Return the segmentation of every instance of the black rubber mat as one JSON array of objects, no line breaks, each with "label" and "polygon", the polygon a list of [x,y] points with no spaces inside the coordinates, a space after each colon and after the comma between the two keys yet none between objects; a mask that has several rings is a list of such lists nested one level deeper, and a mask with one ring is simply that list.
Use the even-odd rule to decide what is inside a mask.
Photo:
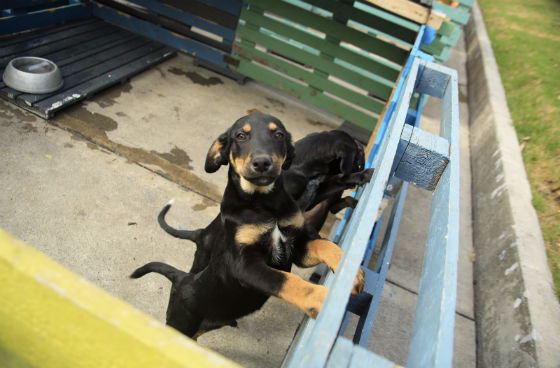
[{"label": "black rubber mat", "polygon": [[0,97],[1,97],[46,119],[52,118],[56,112],[126,79],[176,54],[176,50],[170,47],[109,24],[97,18],[89,18],[82,20],[0,38],[0,68],[2,75],[4,69],[11,59],[22,56],[36,56],[45,58],[55,62],[61,71],[64,79],[63,87],[56,92],[45,94],[30,94],[17,91],[0,82]]}]

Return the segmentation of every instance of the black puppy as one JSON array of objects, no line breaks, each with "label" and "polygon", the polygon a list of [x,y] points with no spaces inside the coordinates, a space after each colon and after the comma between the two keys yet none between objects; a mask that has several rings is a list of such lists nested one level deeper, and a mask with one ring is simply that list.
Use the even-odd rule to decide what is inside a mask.
[{"label": "black puppy", "polygon": [[296,200],[298,204],[305,212],[306,221],[319,231],[323,225],[329,212],[335,213],[346,207],[355,207],[358,201],[351,197],[342,198],[343,191],[350,188],[367,183],[372,178],[373,168],[363,171],[365,162],[364,150],[361,144],[344,131],[335,130],[331,131],[310,134],[295,143],[295,158],[290,169],[286,173],[286,189]]},{"label": "black puppy", "polygon": [[[149,272],[163,273],[170,270],[175,276],[169,277],[173,284],[167,312],[167,323],[187,335],[193,337],[208,329],[227,324],[236,319],[258,310],[272,294],[296,306],[313,318],[318,314],[327,293],[326,287],[308,282],[289,272],[293,263],[301,267],[311,267],[323,262],[335,272],[342,256],[342,250],[335,244],[327,240],[320,239],[315,229],[306,224],[301,210],[285,190],[282,172],[289,167],[294,155],[294,149],[289,132],[277,118],[259,113],[243,117],[213,143],[207,155],[205,167],[207,172],[215,172],[223,165],[229,164],[228,181],[223,197],[220,215],[211,225],[213,229],[211,251],[207,266],[196,273],[183,274],[171,268],[163,269],[161,263],[150,263],[136,270],[130,277],[137,278]],[[355,280],[354,292],[362,292],[364,281],[361,269]]]},{"label": "black puppy", "polygon": [[[340,198],[344,190],[369,182],[373,173],[373,169],[362,171],[364,166],[364,151],[362,145],[343,131],[334,130],[327,132],[313,133],[295,142],[295,157],[290,167],[284,171],[284,182],[286,190],[296,202],[304,214],[305,220],[319,232],[324,223],[329,211],[334,213],[345,207],[352,207],[356,206],[356,200],[351,197]],[[221,226],[219,216],[214,219],[206,228],[194,230],[175,229],[166,223],[165,216],[172,205],[173,201],[164,206],[158,216],[158,222],[165,231],[178,238],[187,239],[196,243],[196,252],[190,272],[197,272],[203,269],[208,263],[217,228]]]}]

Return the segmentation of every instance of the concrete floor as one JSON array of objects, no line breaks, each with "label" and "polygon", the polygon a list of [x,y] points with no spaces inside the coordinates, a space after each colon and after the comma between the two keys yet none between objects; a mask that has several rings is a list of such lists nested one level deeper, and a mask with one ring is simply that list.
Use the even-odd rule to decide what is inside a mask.
[{"label": "concrete floor", "polygon": [[[162,207],[173,197],[176,201],[167,219],[172,225],[192,228],[205,227],[219,211],[219,202],[226,180],[226,169],[210,175],[204,172],[203,163],[210,144],[238,118],[255,109],[274,115],[283,121],[296,140],[309,133],[337,128],[342,122],[255,83],[243,85],[193,65],[189,56],[179,55],[133,78],[129,82],[109,89],[88,101],[67,109],[48,122],[4,101],[0,101],[0,173],[2,189],[0,200],[0,227],[109,292],[159,320],[164,321],[170,283],[159,275],[149,275],[139,280],[129,280],[128,276],[135,268],[149,261],[162,261],[183,269],[190,267],[194,253],[194,244],[173,238],[159,228],[156,217]],[[427,223],[423,222],[429,209],[430,193],[411,187],[402,225],[380,307],[370,348],[399,364],[405,364],[413,317]],[[279,366],[303,313],[278,299],[272,297],[262,310],[240,320],[238,329],[227,327],[205,334],[198,341],[202,344],[248,367]],[[475,363],[474,318],[472,304],[472,245],[470,225],[470,186],[468,144],[461,151],[463,170],[461,252],[454,366],[471,368]],[[449,64],[459,70],[461,90],[465,92],[464,47],[460,44]],[[427,107],[422,127],[427,130],[439,125],[437,104]],[[461,102],[462,139],[468,132],[465,102]],[[295,270],[303,276],[309,275],[310,270]]]}]

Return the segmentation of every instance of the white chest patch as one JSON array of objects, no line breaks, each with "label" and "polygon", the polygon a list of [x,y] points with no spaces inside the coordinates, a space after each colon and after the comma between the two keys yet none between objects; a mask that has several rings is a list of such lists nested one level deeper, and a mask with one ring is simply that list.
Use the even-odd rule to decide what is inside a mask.
[{"label": "white chest patch", "polygon": [[281,261],[284,256],[285,250],[283,244],[286,240],[286,238],[281,232],[277,224],[275,224],[274,228],[271,234],[272,246],[272,258],[276,261]]}]

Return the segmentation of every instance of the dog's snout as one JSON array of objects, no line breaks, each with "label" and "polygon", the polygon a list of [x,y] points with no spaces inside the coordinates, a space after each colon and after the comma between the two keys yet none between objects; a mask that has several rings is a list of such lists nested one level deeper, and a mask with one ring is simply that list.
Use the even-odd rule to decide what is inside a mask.
[{"label": "dog's snout", "polygon": [[251,162],[251,165],[254,171],[259,172],[265,172],[269,170],[271,168],[272,164],[272,160],[270,157],[266,156],[258,156],[254,158],[253,158]]}]

